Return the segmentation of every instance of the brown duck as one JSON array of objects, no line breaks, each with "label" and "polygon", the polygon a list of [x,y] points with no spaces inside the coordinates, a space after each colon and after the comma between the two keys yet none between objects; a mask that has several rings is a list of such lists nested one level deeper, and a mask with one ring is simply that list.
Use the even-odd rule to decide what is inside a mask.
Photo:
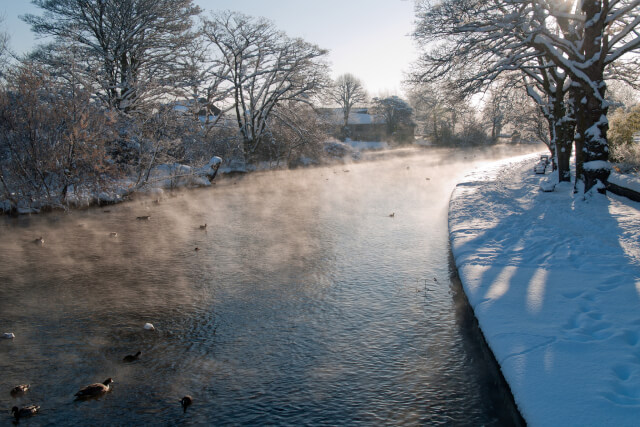
[{"label": "brown duck", "polygon": [[22,384],[14,387],[10,392],[11,396],[15,397],[23,395],[29,390],[30,386],[29,384]]},{"label": "brown duck", "polygon": [[31,416],[36,414],[40,408],[40,406],[36,405],[30,405],[20,408],[14,406],[11,411],[16,420],[18,420],[23,417],[26,417]]},{"label": "brown duck", "polygon": [[95,383],[84,387],[78,391],[75,395],[77,400],[90,398],[95,397],[99,397],[105,394],[111,390],[111,386],[110,386],[113,382],[112,378],[108,378],[102,383]]}]

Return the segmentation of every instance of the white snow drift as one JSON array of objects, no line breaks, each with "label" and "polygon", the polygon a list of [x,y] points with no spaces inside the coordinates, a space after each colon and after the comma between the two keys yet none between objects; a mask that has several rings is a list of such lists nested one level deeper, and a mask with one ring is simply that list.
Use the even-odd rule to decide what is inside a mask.
[{"label": "white snow drift", "polygon": [[532,426],[638,425],[640,411],[640,203],[612,195],[573,193],[573,184],[558,184],[552,192],[540,191],[540,176],[531,171],[537,156],[523,156],[473,173],[454,189],[450,203],[449,226],[453,253],[465,291],[485,336],[501,367],[523,417]]}]

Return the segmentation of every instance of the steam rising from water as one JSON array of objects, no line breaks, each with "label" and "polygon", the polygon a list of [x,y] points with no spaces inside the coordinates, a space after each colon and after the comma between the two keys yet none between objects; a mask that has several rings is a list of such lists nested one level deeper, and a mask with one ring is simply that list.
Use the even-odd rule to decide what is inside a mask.
[{"label": "steam rising from water", "polygon": [[[14,342],[0,346],[0,364],[11,372],[0,380],[0,389],[31,381],[54,393],[34,390],[33,398],[41,398],[50,422],[67,419],[52,408],[66,404],[78,387],[114,376],[115,388],[96,415],[89,415],[85,406],[73,407],[73,415],[87,421],[105,412],[131,421],[172,420],[174,405],[179,410],[176,398],[188,393],[218,404],[201,413],[200,423],[209,421],[224,408],[227,422],[257,421],[250,414],[271,414],[284,398],[288,402],[279,414],[316,414],[316,421],[335,422],[350,419],[425,420],[424,405],[411,402],[438,402],[448,414],[450,410],[439,398],[454,393],[438,389],[447,381],[468,391],[468,406],[481,399],[467,383],[466,363],[460,362],[461,379],[451,379],[451,347],[458,339],[448,286],[432,289],[428,308],[421,302],[426,296],[426,279],[448,284],[446,211],[453,184],[475,163],[515,154],[516,147],[462,152],[444,149],[408,150],[372,154],[361,163],[303,170],[256,173],[240,179],[221,180],[212,188],[164,195],[161,200],[143,199],[111,207],[2,220],[0,246],[0,326],[17,334]],[[123,366],[122,356],[142,350],[141,361]],[[348,416],[331,410],[337,396],[346,404]],[[142,329],[146,321],[155,324],[157,332]],[[357,392],[362,408],[348,398]],[[130,412],[132,403],[141,405],[137,415]],[[151,396],[140,404],[139,393]],[[12,403],[0,395],[0,405]],[[41,235],[45,245],[33,243]]]}]

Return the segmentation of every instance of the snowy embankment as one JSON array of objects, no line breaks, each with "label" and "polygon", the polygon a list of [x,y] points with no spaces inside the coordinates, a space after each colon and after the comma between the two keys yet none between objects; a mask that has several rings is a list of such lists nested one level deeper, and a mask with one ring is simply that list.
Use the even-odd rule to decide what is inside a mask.
[{"label": "snowy embankment", "polygon": [[184,187],[199,187],[210,186],[222,162],[221,157],[213,156],[206,165],[198,168],[176,163],[172,164],[163,164],[156,166],[149,171],[148,176],[143,180],[132,177],[126,177],[111,182],[107,189],[97,189],[93,187],[83,186],[79,188],[69,185],[65,199],[60,195],[42,200],[19,200],[17,206],[9,200],[0,200],[0,212],[14,212],[18,214],[38,213],[44,209],[68,207],[85,207],[93,205],[99,205],[119,203],[127,199],[131,194],[138,193],[154,194],[158,195],[168,190]]},{"label": "snowy embankment", "polygon": [[454,189],[450,203],[449,224],[452,250],[464,289],[486,339],[500,365],[522,415],[533,426],[637,425],[640,418],[640,203],[616,196],[573,194],[573,184],[558,184],[553,192],[540,192],[541,176],[532,172],[537,156],[522,156],[472,173]]},{"label": "snowy embankment", "polygon": [[636,192],[640,194],[640,178],[637,177],[613,172],[609,177],[609,182],[617,185],[621,187],[627,188]]}]

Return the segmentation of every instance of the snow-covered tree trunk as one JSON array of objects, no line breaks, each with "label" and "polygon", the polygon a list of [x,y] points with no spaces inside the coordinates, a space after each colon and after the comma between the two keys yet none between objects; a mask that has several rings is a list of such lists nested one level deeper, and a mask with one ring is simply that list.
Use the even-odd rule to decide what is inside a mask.
[{"label": "snow-covered tree trunk", "polygon": [[597,185],[599,191],[604,192],[610,169],[608,163],[609,153],[607,137],[608,123],[607,115],[608,109],[608,103],[605,98],[606,86],[604,75],[604,57],[603,53],[607,51],[608,37],[605,33],[606,10],[602,11],[603,1],[589,0],[582,3],[582,10],[585,17],[584,32],[582,40],[582,52],[584,59],[583,71],[588,80],[581,82],[583,96],[576,101],[581,104],[576,113],[577,120],[576,129],[582,152],[582,169],[580,177],[584,182],[585,192]]},{"label": "snow-covered tree trunk", "polygon": [[550,65],[543,56],[538,57],[539,69],[532,72],[525,70],[527,86],[527,92],[530,98],[534,100],[547,120],[549,127],[549,146],[558,169],[558,182],[567,182],[571,181],[570,168],[570,160],[574,135],[575,123],[574,110],[565,98],[568,90],[565,86],[567,79],[566,75]]},{"label": "snow-covered tree trunk", "polygon": [[572,110],[564,100],[564,93],[558,84],[556,95],[552,103],[552,118],[551,130],[553,139],[552,143],[555,149],[556,163],[558,170],[558,178],[559,182],[571,182],[570,166],[570,162],[576,123],[575,117]]}]

